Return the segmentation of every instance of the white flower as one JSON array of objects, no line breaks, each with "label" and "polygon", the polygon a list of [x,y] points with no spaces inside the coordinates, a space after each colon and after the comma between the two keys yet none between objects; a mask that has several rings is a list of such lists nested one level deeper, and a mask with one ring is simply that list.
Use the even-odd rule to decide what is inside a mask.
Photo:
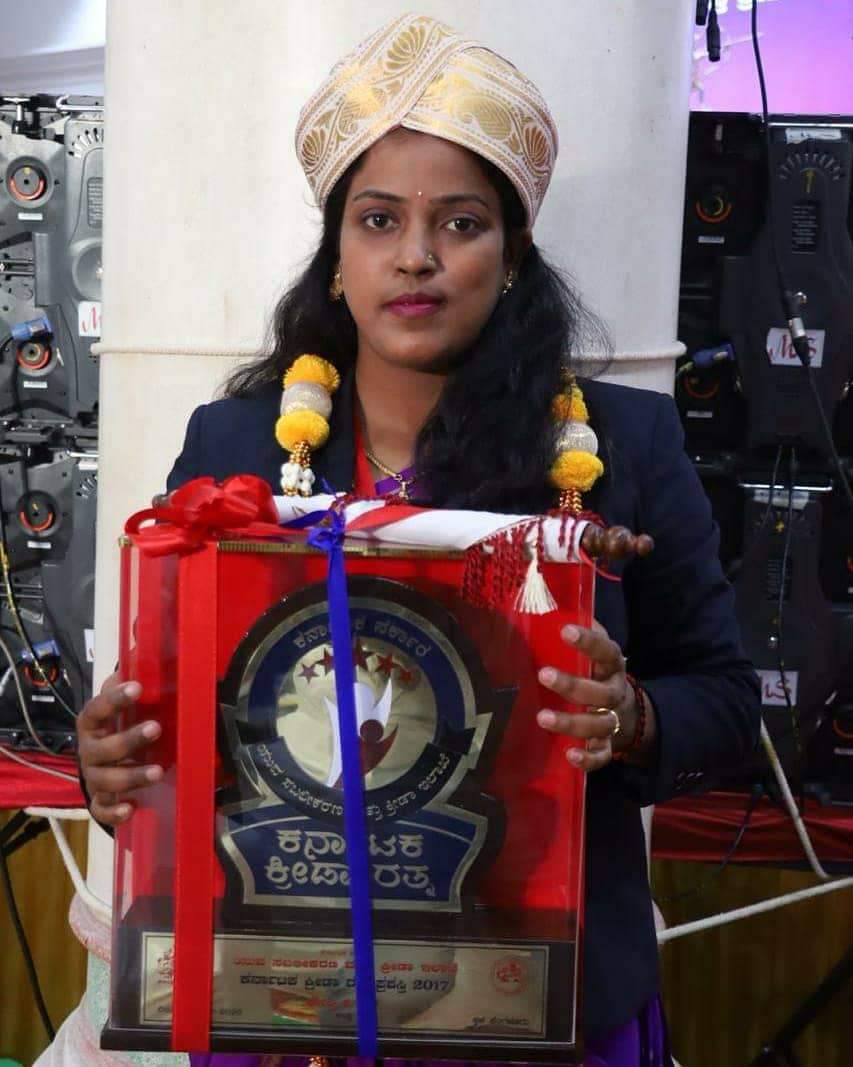
[{"label": "white flower", "polygon": [[595,432],[586,424],[576,421],[571,421],[566,423],[559,433],[557,443],[557,452],[570,451],[582,451],[596,455],[598,451],[598,441]]},{"label": "white flower", "polygon": [[308,382],[298,382],[289,386],[283,391],[280,404],[280,410],[283,415],[294,411],[311,410],[328,420],[332,409],[332,402],[328,390],[318,383]]}]

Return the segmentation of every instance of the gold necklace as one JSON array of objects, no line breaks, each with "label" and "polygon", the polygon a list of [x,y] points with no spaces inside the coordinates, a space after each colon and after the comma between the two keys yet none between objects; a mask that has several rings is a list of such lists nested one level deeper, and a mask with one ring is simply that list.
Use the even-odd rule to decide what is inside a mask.
[{"label": "gold necklace", "polygon": [[400,495],[402,499],[409,500],[409,486],[416,480],[413,478],[407,478],[400,472],[395,471],[386,465],[368,449],[364,446],[364,453],[367,459],[381,472],[397,481],[400,487]]}]

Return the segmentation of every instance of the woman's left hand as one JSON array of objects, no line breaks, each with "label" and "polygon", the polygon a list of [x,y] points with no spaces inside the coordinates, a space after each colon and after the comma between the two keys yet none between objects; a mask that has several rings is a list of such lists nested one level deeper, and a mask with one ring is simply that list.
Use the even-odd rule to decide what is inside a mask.
[{"label": "woman's left hand", "polygon": [[543,708],[537,715],[538,724],[546,730],[585,740],[587,748],[571,747],[567,755],[571,763],[585,771],[599,770],[613,760],[614,753],[630,747],[636,727],[637,711],[634,691],[626,676],[626,661],[618,644],[610,638],[605,629],[596,620],[591,629],[570,625],[563,628],[561,636],[566,643],[576,648],[593,663],[592,678],[584,678],[568,674],[552,666],[539,670],[539,682],[563,699],[588,708],[587,712],[563,712]]}]

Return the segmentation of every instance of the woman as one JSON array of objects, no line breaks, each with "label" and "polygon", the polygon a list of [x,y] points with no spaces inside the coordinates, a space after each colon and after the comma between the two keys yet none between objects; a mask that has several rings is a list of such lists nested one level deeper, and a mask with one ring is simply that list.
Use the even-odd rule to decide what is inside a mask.
[{"label": "woman", "polygon": [[[757,681],[739,646],[732,594],[717,563],[717,534],[700,485],[685,454],[676,410],[668,397],[589,380],[567,394],[565,380],[583,321],[579,302],[537,250],[530,233],[556,157],[556,132],[546,105],[534,86],[505,61],[429,18],[405,16],[379,31],[338,66],[303,110],[297,134],[297,152],[325,216],[321,242],[307,269],[277,306],[274,353],[234,375],[223,399],[195,411],[168,483],[169,490],[196,476],[253,473],[266,478],[276,492],[310,491],[312,476],[339,490],[402,492],[435,506],[537,514],[561,506],[586,506],[611,523],[649,532],[656,552],[623,565],[621,583],[599,582],[595,629],[567,628],[562,637],[592,660],[592,678],[571,677],[557,663],[541,672],[542,684],[590,711],[570,715],[542,709],[538,728],[583,738],[587,747],[570,749],[574,764],[589,774],[586,928],[582,1002],[589,1063],[622,1067],[669,1063],[658,995],[657,953],[639,807],[672,796],[721,766],[737,764],[756,744],[759,716]],[[120,733],[107,733],[117,709],[134,701],[140,688],[131,681],[94,697],[78,720],[81,768],[96,819],[114,826],[132,813],[124,794],[163,777],[159,766],[115,767],[160,733],[153,721]],[[282,409],[282,376],[303,353],[320,353],[341,375],[332,404],[324,372],[303,374],[291,371]],[[569,421],[556,427],[552,415],[560,395]],[[257,1062],[252,1057],[213,1057],[215,1063]],[[557,453],[581,459],[563,466]]]}]

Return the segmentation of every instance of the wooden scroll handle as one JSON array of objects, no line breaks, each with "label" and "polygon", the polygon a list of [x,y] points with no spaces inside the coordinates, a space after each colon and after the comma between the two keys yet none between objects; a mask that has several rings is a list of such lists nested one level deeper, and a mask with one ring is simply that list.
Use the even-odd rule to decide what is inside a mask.
[{"label": "wooden scroll handle", "polygon": [[648,534],[635,535],[625,526],[602,527],[589,523],[581,535],[581,544],[586,553],[593,558],[599,558],[615,561],[636,557],[645,557],[654,550],[654,541]]}]

